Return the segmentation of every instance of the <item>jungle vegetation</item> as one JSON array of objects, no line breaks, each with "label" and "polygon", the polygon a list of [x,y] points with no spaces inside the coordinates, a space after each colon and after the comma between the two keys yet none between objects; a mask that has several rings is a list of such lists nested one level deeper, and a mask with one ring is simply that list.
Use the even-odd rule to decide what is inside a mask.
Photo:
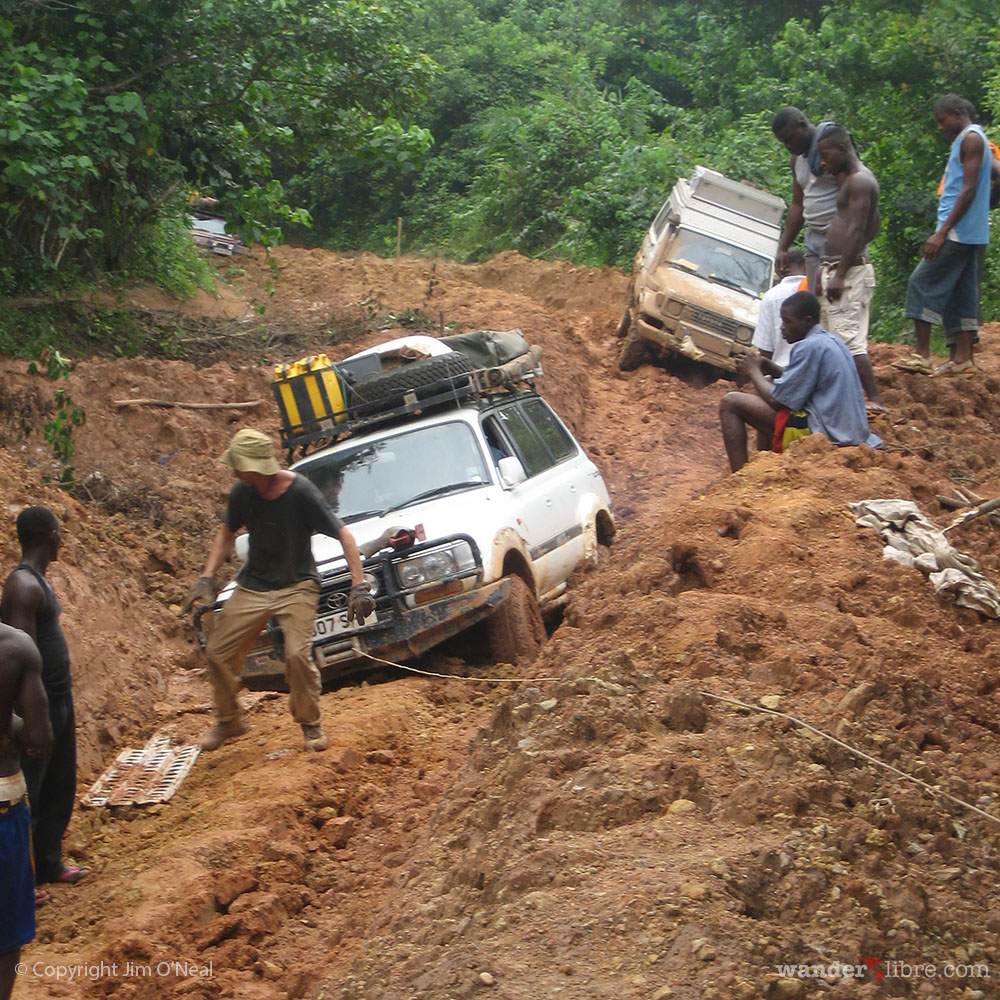
[{"label": "jungle vegetation", "polygon": [[[957,92],[976,104],[982,124],[1000,138],[1000,32],[993,0],[669,0],[0,0],[0,297],[82,282],[142,278],[182,291],[198,279],[196,260],[185,237],[191,193],[212,194],[246,240],[271,243],[285,236],[334,249],[394,251],[398,219],[402,219],[404,250],[477,260],[507,249],[584,264],[629,266],[642,234],[676,178],[700,163],[788,197],[788,156],[771,136],[770,117],[783,104],[799,105],[814,121],[832,117],[852,130],[864,160],[881,181],[884,226],[872,250],[879,278],[875,335],[897,334],[906,279],[934,222],[936,189],[948,148],[932,122],[932,104],[942,93]],[[1000,314],[1000,250],[992,248],[983,303],[988,317]]]}]

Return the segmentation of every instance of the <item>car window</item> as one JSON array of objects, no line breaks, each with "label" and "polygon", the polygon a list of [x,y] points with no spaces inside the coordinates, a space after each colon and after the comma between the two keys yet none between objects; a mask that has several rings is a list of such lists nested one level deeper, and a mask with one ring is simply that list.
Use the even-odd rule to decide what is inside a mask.
[{"label": "car window", "polygon": [[555,464],[542,440],[534,431],[524,416],[516,406],[511,406],[500,411],[495,415],[499,425],[513,445],[528,477],[536,475]]},{"label": "car window", "polygon": [[670,246],[667,256],[668,263],[712,281],[738,288],[754,296],[759,296],[770,287],[772,265],[769,259],[744,248],[732,245],[714,237],[681,227]]},{"label": "car window", "polygon": [[484,421],[484,432],[492,450],[494,440],[501,436],[509,441],[529,478],[542,472],[577,453],[577,445],[545,402],[537,397],[506,407]]},{"label": "car window", "polygon": [[658,241],[667,225],[668,220],[671,210],[671,204],[669,199],[661,208],[653,222],[652,227],[655,240]]},{"label": "car window", "polygon": [[488,417],[483,422],[484,436],[487,443],[491,459],[496,465],[503,458],[513,454],[502,433],[495,417]]},{"label": "car window", "polygon": [[522,403],[523,411],[534,427],[546,446],[554,463],[562,461],[576,453],[577,449],[574,441],[545,402],[539,398]]}]

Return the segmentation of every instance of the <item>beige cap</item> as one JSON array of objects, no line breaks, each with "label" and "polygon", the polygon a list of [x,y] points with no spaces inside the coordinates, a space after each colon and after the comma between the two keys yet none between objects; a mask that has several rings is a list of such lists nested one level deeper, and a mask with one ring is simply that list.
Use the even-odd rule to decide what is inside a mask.
[{"label": "beige cap", "polygon": [[231,441],[229,446],[220,458],[221,462],[240,472],[254,472],[266,475],[274,475],[280,472],[280,466],[274,456],[273,444],[268,436],[254,429],[244,428],[237,432]]}]

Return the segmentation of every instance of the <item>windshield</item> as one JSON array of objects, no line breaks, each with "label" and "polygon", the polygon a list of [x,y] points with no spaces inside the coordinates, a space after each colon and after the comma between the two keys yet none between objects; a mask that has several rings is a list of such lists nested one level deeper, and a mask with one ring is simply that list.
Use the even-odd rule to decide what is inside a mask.
[{"label": "windshield", "polygon": [[310,479],[323,493],[332,511],[346,521],[388,512],[415,500],[477,487],[491,481],[476,437],[468,424],[456,421],[417,429],[353,447],[347,447],[299,466],[295,470]]},{"label": "windshield", "polygon": [[754,296],[760,296],[771,286],[772,262],[766,257],[690,230],[679,229],[667,253],[667,263],[719,283],[740,289]]}]

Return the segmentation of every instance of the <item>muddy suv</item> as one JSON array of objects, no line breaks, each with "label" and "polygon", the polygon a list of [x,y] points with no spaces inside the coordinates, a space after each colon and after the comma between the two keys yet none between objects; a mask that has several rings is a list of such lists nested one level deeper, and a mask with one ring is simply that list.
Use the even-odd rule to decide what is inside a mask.
[{"label": "muddy suv", "polygon": [[628,305],[618,331],[625,340],[618,363],[621,370],[632,371],[645,361],[675,355],[704,362],[724,372],[734,372],[739,354],[749,352],[762,294],[770,287],[785,203],[782,199],[699,166],[689,179],[680,179],[651,225],[635,258]]},{"label": "muddy suv", "polygon": [[[581,562],[597,559],[599,546],[609,544],[615,529],[607,490],[600,473],[533,385],[541,349],[488,368],[478,367],[485,357],[452,349],[445,341],[419,335],[384,344],[337,364],[340,373],[361,373],[347,390],[346,419],[334,424],[334,440],[291,465],[316,484],[359,543],[367,582],[375,598],[375,612],[359,626],[347,620],[350,575],[338,540],[315,534],[312,546],[322,582],[314,635],[314,655],[325,679],[373,666],[366,654],[395,662],[408,660],[467,628],[479,626],[492,660],[516,663],[534,658],[545,635],[542,616],[564,602],[568,576]],[[283,683],[281,633],[272,622],[246,660],[243,679],[250,687],[274,687]]]}]

